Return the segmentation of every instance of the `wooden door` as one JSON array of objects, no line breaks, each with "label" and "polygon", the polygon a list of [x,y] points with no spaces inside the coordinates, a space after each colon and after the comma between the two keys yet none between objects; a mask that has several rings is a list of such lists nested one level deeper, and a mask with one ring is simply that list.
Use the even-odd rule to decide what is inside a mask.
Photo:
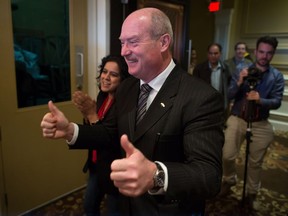
[{"label": "wooden door", "polygon": [[[0,215],[18,215],[45,203],[61,195],[85,185],[86,181],[86,177],[82,172],[82,167],[86,159],[86,151],[69,151],[64,140],[49,140],[43,138],[40,123],[43,116],[48,110],[46,103],[42,104],[39,101],[44,98],[33,98],[30,94],[24,107],[19,106],[19,98],[17,94],[16,70],[14,54],[15,46],[13,39],[12,19],[13,15],[11,1],[9,0],[0,0],[0,7],[0,105],[0,207]],[[71,95],[80,81],[82,86],[86,90],[87,77],[82,78],[79,74],[86,73],[87,63],[86,57],[87,49],[86,41],[87,35],[87,0],[62,0],[63,4],[68,4],[68,19],[64,21],[68,23],[69,41],[70,46],[68,57],[70,61],[69,73],[59,76],[59,67],[55,73],[50,72],[52,67],[48,65],[50,69],[47,73],[54,82],[55,92],[58,95],[48,95],[46,99],[50,97],[55,100],[57,105],[66,115],[72,121],[77,122],[81,122],[81,116],[74,106],[71,101]],[[42,5],[43,12],[31,10],[31,13],[37,13],[44,16],[49,5],[56,4],[60,2],[59,0],[50,0],[44,1],[30,0],[25,2],[27,6],[33,8],[33,4]],[[69,93],[64,97],[60,97],[59,92],[63,93],[63,89],[67,91],[67,85],[69,88]],[[58,11],[49,11],[51,17],[57,16]],[[51,27],[46,23],[41,23],[46,30]],[[53,81],[50,87],[46,89],[51,91],[53,90]],[[29,32],[26,28],[21,30]],[[21,4],[17,5],[21,10]],[[30,33],[36,32],[30,29]],[[30,87],[28,82],[26,88]],[[50,41],[50,46],[54,42]],[[46,38],[47,35],[41,35]],[[58,56],[55,61],[59,60]]]},{"label": "wooden door", "polygon": [[190,0],[138,0],[138,8],[149,7],[154,7],[159,9],[163,11],[169,18],[171,22],[173,28],[174,34],[174,40],[172,53],[175,61],[182,66],[183,69],[187,70],[188,61],[189,43],[189,28],[188,30],[189,22],[189,8]]}]

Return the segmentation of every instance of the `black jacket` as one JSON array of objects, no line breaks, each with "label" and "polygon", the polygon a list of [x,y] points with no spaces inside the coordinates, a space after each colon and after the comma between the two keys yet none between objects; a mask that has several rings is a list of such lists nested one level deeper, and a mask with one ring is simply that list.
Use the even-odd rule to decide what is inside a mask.
[{"label": "black jacket", "polygon": [[132,143],[149,159],[153,161],[158,160],[164,163],[168,170],[168,188],[165,195],[150,195],[148,192],[138,197],[122,197],[123,215],[143,216],[152,215],[204,215],[205,205],[205,200],[212,197],[216,196],[220,189],[222,174],[222,147],[224,142],[223,127],[223,97],[215,89],[203,82],[191,76],[176,66],[168,77],[150,106],[141,122],[135,127],[136,106],[139,92],[139,80],[133,77],[124,80],[118,88],[116,96],[116,117],[117,121],[115,125],[111,125],[105,129],[98,126],[87,128],[83,126],[79,128],[80,132],[76,143],[85,143],[90,140],[91,143],[102,143],[106,139],[113,139],[112,134],[116,131],[118,139],[123,134],[127,134]]},{"label": "black jacket", "polygon": [[[99,121],[94,125],[79,125],[80,128],[82,127],[86,128],[88,134],[93,134],[97,136],[94,132],[90,133],[90,131],[94,131],[94,128],[98,128],[99,134],[98,140],[91,142],[90,135],[84,135],[87,139],[82,142],[77,142],[73,145],[69,145],[69,149],[88,149],[88,157],[86,162],[83,168],[83,172],[87,172],[88,168],[90,172],[97,172],[99,179],[99,185],[104,188],[104,191],[109,194],[113,194],[118,193],[118,189],[114,185],[110,177],[111,169],[111,165],[112,161],[116,159],[121,157],[120,148],[120,143],[118,137],[115,137],[115,129],[110,137],[109,132],[106,128],[108,128],[116,124],[115,113],[115,103],[113,103],[110,108],[107,112],[103,120]],[[97,97],[97,103],[96,101],[97,109],[97,113],[106,98],[107,94],[100,91]],[[97,162],[95,163],[92,162],[92,152],[95,148],[97,151]],[[80,136],[82,131],[81,129],[80,129]],[[103,138],[101,139],[101,135]]]}]

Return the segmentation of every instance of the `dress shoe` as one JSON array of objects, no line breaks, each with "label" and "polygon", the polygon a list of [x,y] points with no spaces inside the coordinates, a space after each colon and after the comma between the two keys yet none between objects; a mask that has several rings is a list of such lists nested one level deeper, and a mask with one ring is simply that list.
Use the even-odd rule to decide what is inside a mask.
[{"label": "dress shoe", "polygon": [[257,210],[259,209],[259,205],[260,205],[256,198],[257,196],[257,194],[250,194],[248,193],[246,197],[246,202],[248,206],[249,209]]},{"label": "dress shoe", "polygon": [[223,197],[229,195],[232,191],[231,192],[231,187],[236,185],[236,182],[231,183],[226,181],[223,181],[221,185],[221,189],[219,194],[218,195],[218,196]]}]

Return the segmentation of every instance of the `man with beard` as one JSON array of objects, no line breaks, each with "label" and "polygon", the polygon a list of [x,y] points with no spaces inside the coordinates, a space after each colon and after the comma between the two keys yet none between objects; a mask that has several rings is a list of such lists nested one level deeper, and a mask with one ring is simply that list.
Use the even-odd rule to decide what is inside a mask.
[{"label": "man with beard", "polygon": [[228,91],[228,95],[229,99],[234,101],[230,116],[227,121],[227,128],[225,131],[225,143],[223,149],[223,181],[220,195],[227,195],[230,191],[231,186],[236,185],[236,169],[235,160],[239,152],[241,146],[246,136],[247,126],[247,122],[252,123],[252,142],[249,149],[249,154],[247,170],[247,202],[250,207],[257,208],[256,196],[260,186],[260,174],[264,156],[269,145],[273,139],[273,129],[268,120],[270,109],[278,109],[281,105],[285,83],[284,82],[283,74],[271,65],[269,65],[275,53],[278,43],[276,37],[264,36],[257,40],[255,53],[255,63],[247,69],[244,69],[239,72],[234,73]]}]

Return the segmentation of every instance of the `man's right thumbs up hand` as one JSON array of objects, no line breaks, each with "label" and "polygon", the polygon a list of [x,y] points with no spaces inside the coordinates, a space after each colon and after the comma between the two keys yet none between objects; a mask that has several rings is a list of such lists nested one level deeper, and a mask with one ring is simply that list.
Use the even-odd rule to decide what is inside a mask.
[{"label": "man's right thumbs up hand", "polygon": [[74,132],[74,127],[72,123],[70,123],[63,113],[54,105],[52,101],[48,101],[48,107],[50,111],[50,112],[45,114],[42,120],[40,125],[42,129],[43,137],[47,138],[56,139],[63,138],[67,140],[71,140]]},{"label": "man's right thumbs up hand", "polygon": [[139,150],[129,141],[128,136],[124,134],[121,138],[120,142],[123,149],[126,153],[126,157],[121,159],[117,159],[112,162],[111,167],[111,171],[110,177],[113,181],[115,186],[119,189],[120,193],[124,194],[124,195],[132,197],[136,197],[145,193],[149,190],[153,188],[154,184],[153,177],[157,169],[155,163],[147,159],[140,150]]}]

